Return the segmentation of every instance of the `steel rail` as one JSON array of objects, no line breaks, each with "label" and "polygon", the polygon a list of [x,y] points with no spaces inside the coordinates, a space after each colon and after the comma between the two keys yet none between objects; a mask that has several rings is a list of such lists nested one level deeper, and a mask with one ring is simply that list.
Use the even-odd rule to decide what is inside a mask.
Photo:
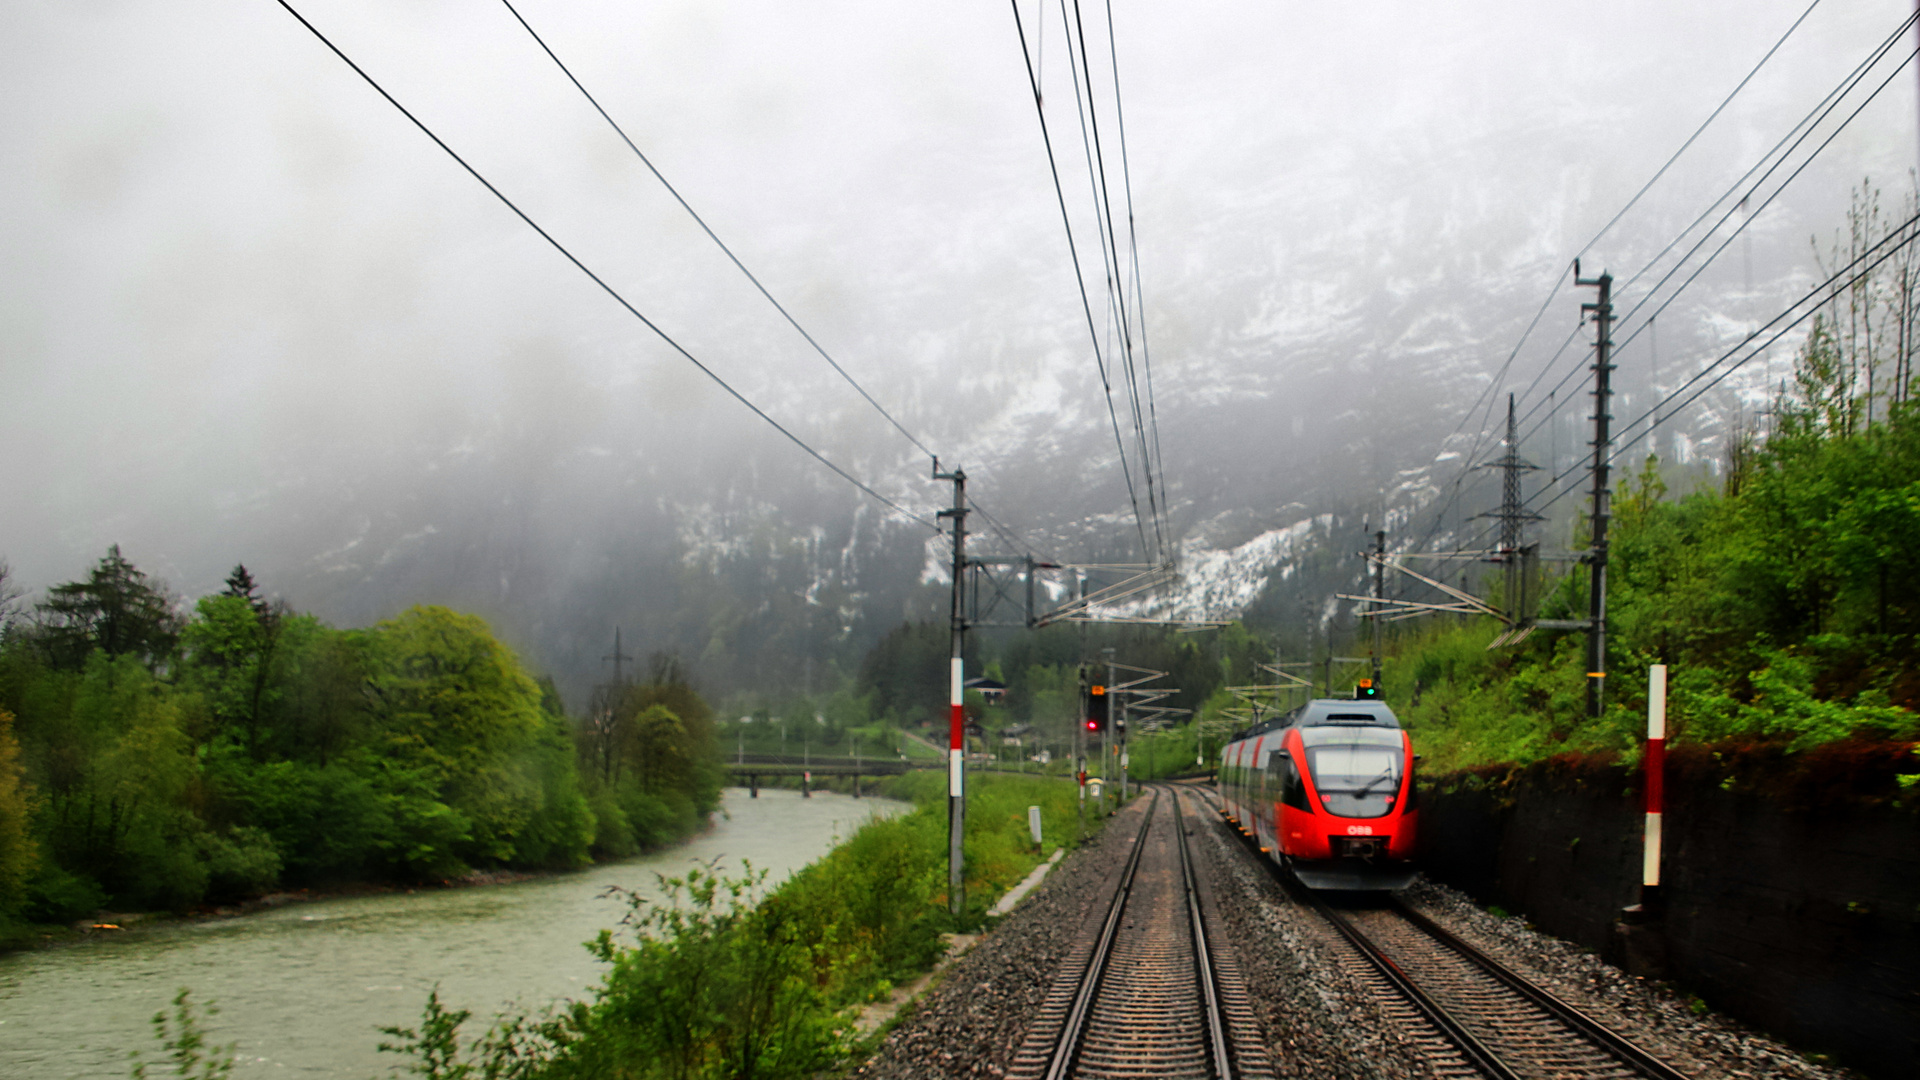
[{"label": "steel rail", "polygon": [[1391,898],[1391,909],[1408,922],[1569,1027],[1577,1031],[1650,1080],[1691,1080],[1686,1076],[1624,1036],[1519,974],[1395,898]]},{"label": "steel rail", "polygon": [[1216,1080],[1233,1080],[1234,1075],[1217,978],[1205,929],[1197,879],[1189,852],[1179,794],[1176,789],[1171,793],[1176,840],[1195,952],[1196,977],[1201,987],[1208,1030],[1209,1048]]},{"label": "steel rail", "polygon": [[[1460,1050],[1471,1066],[1492,1080],[1523,1080],[1518,1074],[1477,1036],[1437,1001],[1417,986],[1398,964],[1385,954],[1373,941],[1289,876],[1280,879],[1290,891],[1331,925],[1417,1010]],[[1263,859],[1278,872],[1278,865]]]},{"label": "steel rail", "polygon": [[1092,1005],[1121,922],[1154,816],[1158,808],[1159,794],[1156,790],[1153,802],[1149,804],[1102,928],[1045,1074],[1047,1080],[1066,1080],[1075,1066],[1091,1014]]},{"label": "steel rail", "polygon": [[[1443,1006],[1415,984],[1399,966],[1360,931],[1328,907],[1295,879],[1290,872],[1258,850],[1257,842],[1242,829],[1236,829],[1242,844],[1285,890],[1304,906],[1318,914],[1343,937],[1370,966],[1451,1043],[1460,1051],[1469,1065],[1491,1080],[1523,1080],[1520,1076]],[[1226,825],[1223,800],[1218,809]]]},{"label": "steel rail", "polygon": [[[1624,1066],[1652,1080],[1691,1080],[1686,1076],[1627,1038],[1477,949],[1393,897],[1388,909],[1575,1033],[1616,1058]],[[1518,1080],[1518,1075],[1488,1046],[1417,985],[1405,971],[1360,930],[1302,886],[1285,869],[1261,853],[1256,857],[1292,895],[1332,925],[1389,983],[1461,1050],[1473,1067],[1498,1080]],[[1242,832],[1241,840],[1252,853],[1255,843]]]}]

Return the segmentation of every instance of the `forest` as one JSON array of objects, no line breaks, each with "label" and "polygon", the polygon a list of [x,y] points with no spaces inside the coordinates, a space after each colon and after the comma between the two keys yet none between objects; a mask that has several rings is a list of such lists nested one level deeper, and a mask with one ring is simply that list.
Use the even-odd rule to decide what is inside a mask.
[{"label": "forest", "polygon": [[482,868],[559,869],[666,845],[700,827],[717,804],[724,776],[717,763],[712,712],[670,661],[657,661],[649,678],[613,684],[597,692],[590,721],[570,720],[550,680],[534,678],[478,617],[431,606],[416,607],[366,629],[340,630],[267,598],[244,566],[236,567],[222,592],[200,598],[188,613],[115,546],[80,580],[54,586],[30,609],[9,589],[0,632],[0,938],[22,940],[30,925],[63,923],[104,910],[186,909],[228,903],[279,889],[371,882],[445,881]]}]

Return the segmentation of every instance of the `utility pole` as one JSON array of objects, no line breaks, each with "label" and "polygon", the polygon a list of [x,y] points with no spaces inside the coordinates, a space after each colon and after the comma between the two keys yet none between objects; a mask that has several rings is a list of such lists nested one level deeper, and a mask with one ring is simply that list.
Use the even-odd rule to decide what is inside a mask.
[{"label": "utility pole", "polygon": [[952,595],[952,646],[947,665],[947,912],[958,917],[966,908],[966,661],[960,658],[966,649],[966,472],[955,469],[950,473],[941,473],[941,462],[937,456],[933,461],[933,480],[951,480],[954,485],[954,506],[939,512],[939,516],[954,519],[954,591]]},{"label": "utility pole", "polygon": [[[1373,564],[1373,595],[1375,612],[1384,606],[1385,558],[1385,530],[1376,531]],[[1372,684],[1377,690],[1382,684],[1382,655],[1383,619],[1376,615],[1372,620],[1372,643],[1371,672]]]},{"label": "utility pole", "polygon": [[963,652],[966,626],[964,605],[966,513],[965,473],[958,469],[942,474],[935,458],[933,479],[953,482],[954,500],[952,509],[939,511],[938,517],[953,517],[953,544],[949,681],[949,904],[950,914],[957,917],[964,911],[965,737]]},{"label": "utility pole", "polygon": [[603,662],[612,661],[615,667],[615,686],[624,685],[622,661],[635,659],[630,655],[624,654],[621,645],[621,628],[616,625],[615,647],[613,653],[602,658]]},{"label": "utility pole", "polygon": [[[1089,671],[1087,664],[1087,622],[1081,622],[1079,628],[1079,641],[1081,658],[1080,677],[1081,688],[1079,713],[1074,722],[1074,770],[1078,788],[1078,837],[1084,839],[1086,832],[1086,794],[1087,764],[1086,725],[1089,706],[1088,699]],[[1076,571],[1078,601],[1084,604],[1087,591],[1086,572]]]},{"label": "utility pole", "polygon": [[1580,306],[1583,313],[1593,312],[1596,324],[1594,436],[1592,474],[1592,536],[1588,561],[1591,569],[1587,667],[1587,710],[1589,718],[1600,718],[1604,709],[1604,680],[1606,676],[1606,575],[1608,555],[1608,527],[1610,516],[1610,375],[1612,371],[1610,331],[1612,318],[1611,275],[1604,272],[1596,279],[1581,279],[1577,259],[1574,268],[1576,286],[1598,288],[1597,301]]},{"label": "utility pole", "polygon": [[[1100,746],[1102,762],[1101,814],[1105,816],[1107,795],[1110,785],[1110,734],[1114,721],[1111,696],[1108,703],[1107,723],[1101,730]],[[1113,688],[1117,683],[1115,667],[1115,650],[1112,646],[1103,649],[1107,663],[1107,678],[1105,684],[1109,695],[1113,694]]]},{"label": "utility pole", "polygon": [[[1086,783],[1087,775],[1085,731],[1091,708],[1089,694],[1090,669],[1084,661],[1079,665],[1079,692],[1076,716],[1074,720],[1073,769],[1077,787],[1078,837],[1084,840],[1086,829]],[[1084,626],[1083,622],[1082,627],[1083,646],[1082,653],[1084,658]]]},{"label": "utility pole", "polygon": [[1539,468],[1519,455],[1514,395],[1510,394],[1504,452],[1502,457],[1481,467],[1501,469],[1502,501],[1499,511],[1475,515],[1479,518],[1490,518],[1499,522],[1499,539],[1495,553],[1490,560],[1505,566],[1505,607],[1509,625],[1518,629],[1529,619],[1530,603],[1526,594],[1525,563],[1528,557],[1521,544],[1524,525],[1543,520],[1541,516],[1524,509],[1521,474]]}]

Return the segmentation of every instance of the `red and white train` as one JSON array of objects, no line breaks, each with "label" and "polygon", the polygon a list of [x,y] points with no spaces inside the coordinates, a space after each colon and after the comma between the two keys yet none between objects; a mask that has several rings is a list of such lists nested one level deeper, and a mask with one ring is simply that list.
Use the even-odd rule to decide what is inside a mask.
[{"label": "red and white train", "polygon": [[1365,890],[1396,889],[1408,885],[1416,872],[1410,861],[1415,845],[1418,818],[1412,764],[1416,760],[1409,737],[1389,708],[1377,700],[1316,699],[1282,717],[1258,725],[1237,736],[1224,748],[1218,775],[1223,813],[1258,842],[1262,851],[1291,870],[1302,883],[1314,889]]}]

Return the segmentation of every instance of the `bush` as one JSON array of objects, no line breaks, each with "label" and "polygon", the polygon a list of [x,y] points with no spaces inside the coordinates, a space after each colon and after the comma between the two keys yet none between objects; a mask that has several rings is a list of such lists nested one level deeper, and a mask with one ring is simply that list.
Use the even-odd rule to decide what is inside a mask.
[{"label": "bush", "polygon": [[278,884],[281,867],[281,859],[271,836],[265,829],[254,826],[236,826],[224,836],[210,833],[200,837],[200,854],[208,866],[207,899],[215,904],[259,895],[270,890]]},{"label": "bush", "polygon": [[63,923],[89,916],[102,909],[106,902],[106,893],[98,883],[88,876],[73,873],[49,861],[42,863],[27,885],[26,900],[22,913],[28,920],[38,923]]}]

